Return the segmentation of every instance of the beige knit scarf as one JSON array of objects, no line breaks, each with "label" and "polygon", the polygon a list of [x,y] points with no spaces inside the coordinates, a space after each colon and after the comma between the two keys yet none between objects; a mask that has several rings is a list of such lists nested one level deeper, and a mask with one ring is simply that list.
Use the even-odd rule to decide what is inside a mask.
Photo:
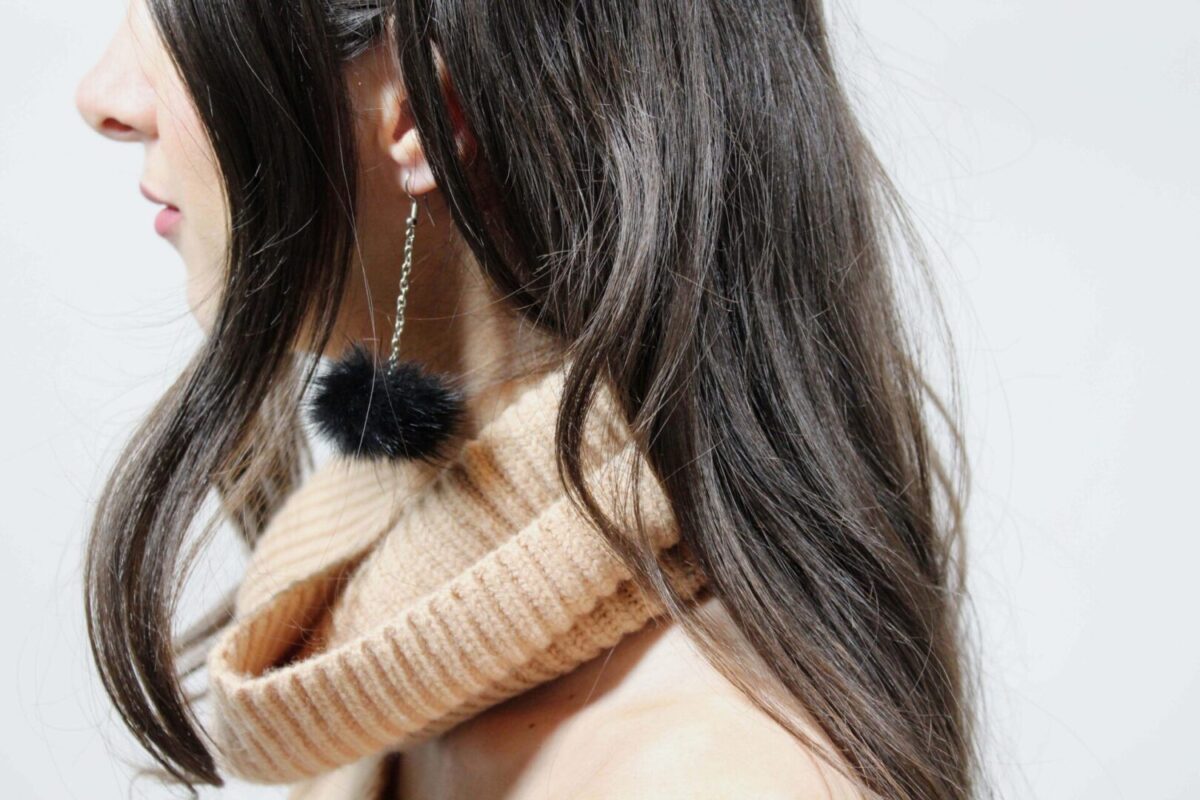
[{"label": "beige knit scarf", "polygon": [[[554,420],[565,377],[563,368],[528,379],[515,399],[445,465],[372,463],[333,459],[313,474],[280,509],[256,546],[236,598],[234,621],[221,635],[207,658],[219,768],[253,783],[301,783],[312,791],[292,797],[334,796],[338,790],[313,788],[358,764],[435,736],[498,703],[575,669],[662,613],[660,602],[637,591],[624,567],[565,494],[557,477],[553,449]],[[598,497],[616,519],[632,519],[626,476],[638,453],[608,391],[602,389],[585,426],[583,457]],[[647,467],[638,488],[648,540],[683,596],[694,598],[706,581],[678,544],[678,530],[660,485]]]}]

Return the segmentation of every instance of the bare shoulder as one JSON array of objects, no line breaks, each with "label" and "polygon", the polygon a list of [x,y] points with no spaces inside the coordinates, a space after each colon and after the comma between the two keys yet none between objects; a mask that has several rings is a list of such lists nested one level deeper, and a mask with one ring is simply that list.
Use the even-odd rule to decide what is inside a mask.
[{"label": "bare shoulder", "polygon": [[[602,697],[573,719],[552,751],[557,753],[551,783],[570,782],[552,795],[590,800],[625,798],[712,800],[755,797],[764,800],[858,800],[863,795],[835,764],[845,766],[819,725],[809,716],[795,722],[810,742],[803,742],[750,700],[701,657],[675,624],[633,643],[614,659],[628,661],[608,673],[613,680]],[[701,606],[714,619],[728,626],[728,614],[712,597]],[[604,686],[604,673],[586,677],[590,684]]]},{"label": "bare shoulder", "polygon": [[[834,751],[817,722],[807,716],[795,723],[810,741],[802,741],[738,690],[704,658],[676,623],[663,623],[627,636],[615,647],[572,672],[488,710],[430,744],[409,751],[412,774],[454,775],[461,784],[469,778],[492,789],[418,793],[411,796],[455,796],[510,800],[569,798],[576,800],[743,800],[859,800],[862,795],[836,765],[843,761],[832,755],[829,762],[818,754]],[[701,603],[701,611],[722,625],[729,625],[728,614],[714,597]],[[767,680],[760,669],[751,674]]]},{"label": "bare shoulder", "polygon": [[610,743],[586,784],[577,787],[580,800],[609,800],[644,797],[659,800],[716,800],[752,797],[767,800],[858,800],[862,796],[848,778],[758,709],[729,702],[728,697],[680,697],[660,705],[613,715],[595,734]]}]

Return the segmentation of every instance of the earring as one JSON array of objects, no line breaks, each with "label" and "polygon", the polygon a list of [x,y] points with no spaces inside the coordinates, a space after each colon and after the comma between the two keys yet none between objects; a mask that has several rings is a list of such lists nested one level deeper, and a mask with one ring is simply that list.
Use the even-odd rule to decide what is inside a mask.
[{"label": "earring", "polygon": [[409,191],[409,179],[406,175],[404,189],[413,203],[408,217],[403,261],[390,354],[386,364],[377,364],[370,347],[357,342],[321,376],[316,379],[313,399],[309,407],[310,417],[318,433],[331,442],[342,455],[361,458],[431,459],[454,431],[462,416],[464,400],[462,391],[451,385],[444,376],[427,373],[417,362],[399,362],[399,350],[404,321],[419,204]]}]

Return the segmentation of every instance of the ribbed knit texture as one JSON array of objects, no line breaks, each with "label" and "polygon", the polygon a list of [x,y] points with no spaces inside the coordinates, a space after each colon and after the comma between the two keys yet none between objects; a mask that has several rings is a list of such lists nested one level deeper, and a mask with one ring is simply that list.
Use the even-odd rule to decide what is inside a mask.
[{"label": "ribbed knit texture", "polygon": [[[294,783],[292,798],[375,797],[384,755],[437,735],[490,707],[580,666],[663,612],[659,603],[636,589],[625,568],[561,488],[553,455],[554,423],[565,375],[561,369],[528,380],[528,386],[442,469],[420,462],[394,464],[333,460],[308,479],[277,514],[256,546],[236,600],[234,622],[221,635],[208,658],[220,769],[258,783]],[[583,459],[601,506],[633,532],[628,475],[638,453],[608,391],[602,387],[584,429]],[[660,485],[645,466],[638,490],[647,540],[683,596],[695,596],[705,581],[678,546],[678,530]]]}]

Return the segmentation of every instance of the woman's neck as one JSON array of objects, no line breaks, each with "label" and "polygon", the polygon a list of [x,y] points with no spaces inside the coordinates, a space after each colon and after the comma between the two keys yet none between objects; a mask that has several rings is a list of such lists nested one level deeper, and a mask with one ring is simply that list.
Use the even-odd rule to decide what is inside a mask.
[{"label": "woman's neck", "polygon": [[414,278],[404,332],[409,350],[402,345],[402,357],[421,360],[431,368],[457,375],[467,392],[467,434],[472,436],[505,408],[530,374],[539,374],[560,364],[563,352],[553,340],[511,310],[486,279],[466,245],[457,236],[449,241],[444,255],[433,256],[424,271],[414,266]]}]

